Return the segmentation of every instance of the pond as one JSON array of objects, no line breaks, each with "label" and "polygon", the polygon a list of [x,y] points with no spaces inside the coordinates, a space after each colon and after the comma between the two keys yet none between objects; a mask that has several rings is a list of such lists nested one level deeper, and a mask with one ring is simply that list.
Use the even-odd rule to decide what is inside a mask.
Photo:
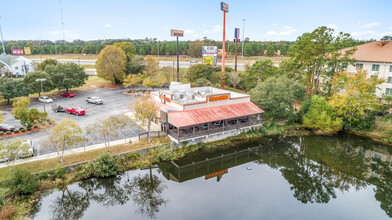
[{"label": "pond", "polygon": [[63,190],[59,190],[45,196],[36,204],[31,214],[34,219],[389,219],[392,215],[392,173],[391,159],[392,147],[375,142],[369,139],[347,134],[329,137],[315,136],[293,137],[275,136],[235,143],[235,146],[204,149],[187,155],[180,160],[159,164],[152,168],[125,172],[113,178],[101,179],[92,179],[72,184]]}]

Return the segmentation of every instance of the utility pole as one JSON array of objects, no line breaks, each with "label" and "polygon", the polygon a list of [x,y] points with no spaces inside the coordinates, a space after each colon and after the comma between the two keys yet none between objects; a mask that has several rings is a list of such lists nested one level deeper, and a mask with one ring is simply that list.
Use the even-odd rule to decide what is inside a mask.
[{"label": "utility pole", "polygon": [[[3,51],[2,55],[6,55],[5,50],[4,42],[3,37],[1,26],[1,23],[0,25],[0,31],[2,43],[2,47]],[[1,15],[0,18],[1,20]]]},{"label": "utility pole", "polygon": [[160,47],[159,42],[158,40],[158,56],[159,58],[159,54],[160,50],[159,52],[160,48],[159,45]]},{"label": "utility pole", "polygon": [[243,30],[242,45],[242,64],[243,62],[244,48],[244,29],[245,19],[243,19]]}]

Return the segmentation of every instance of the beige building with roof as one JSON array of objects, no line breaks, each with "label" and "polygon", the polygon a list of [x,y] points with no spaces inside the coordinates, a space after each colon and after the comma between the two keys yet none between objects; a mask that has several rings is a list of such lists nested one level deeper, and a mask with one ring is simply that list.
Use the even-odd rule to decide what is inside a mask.
[{"label": "beige building with roof", "polygon": [[23,76],[27,74],[29,72],[34,71],[34,65],[33,61],[22,56],[8,55],[0,55],[0,66],[4,66],[2,67],[6,70],[0,74],[4,74],[4,72],[10,72],[14,75],[19,76]]},{"label": "beige building with roof", "polygon": [[[375,90],[378,97],[382,97],[383,93],[392,95],[392,41],[376,41],[368,43],[362,45],[356,46],[357,50],[355,52],[352,56],[357,62],[356,66],[349,65],[347,71],[350,72],[357,72],[358,69],[366,70],[369,77],[373,77],[377,72],[379,78],[383,78],[387,81],[381,84],[379,89]],[[348,50],[352,48],[348,48],[344,50]]]}]

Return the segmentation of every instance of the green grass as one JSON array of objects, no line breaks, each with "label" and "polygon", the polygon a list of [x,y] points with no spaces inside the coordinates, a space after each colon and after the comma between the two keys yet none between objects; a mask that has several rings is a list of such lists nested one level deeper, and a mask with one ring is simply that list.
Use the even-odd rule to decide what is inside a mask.
[{"label": "green grass", "polygon": [[[34,173],[54,169],[60,164],[65,167],[70,165],[88,161],[96,159],[102,152],[109,151],[113,155],[114,155],[130,151],[144,148],[162,143],[170,142],[170,139],[167,137],[161,137],[159,138],[154,138],[152,143],[148,143],[145,139],[138,142],[134,144],[124,144],[113,146],[108,147],[110,148],[104,148],[78,153],[68,155],[64,156],[64,160],[62,164],[58,157],[45,160],[35,161],[18,165],[19,167],[27,169],[29,172]],[[0,169],[0,181],[6,180],[10,174],[8,166]]]}]

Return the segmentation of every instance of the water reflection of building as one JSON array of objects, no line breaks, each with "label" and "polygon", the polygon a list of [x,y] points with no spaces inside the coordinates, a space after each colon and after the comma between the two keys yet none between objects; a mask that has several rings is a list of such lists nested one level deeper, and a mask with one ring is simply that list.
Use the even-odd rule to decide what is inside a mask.
[{"label": "water reflection of building", "polygon": [[183,182],[200,177],[205,176],[205,180],[216,177],[218,182],[224,174],[228,173],[228,169],[233,167],[253,161],[258,160],[257,152],[259,149],[259,147],[254,147],[236,151],[228,152],[218,155],[216,155],[210,158],[203,157],[193,160],[186,159],[174,161],[167,163],[160,164],[159,167],[161,169],[162,173],[168,180],[172,180],[178,182]]},{"label": "water reflection of building", "polygon": [[386,163],[388,164],[391,169],[392,169],[392,165],[391,154],[389,147],[385,145],[379,144],[376,145],[372,145],[371,148],[367,149],[361,149],[360,152],[362,156],[368,159],[369,159],[370,166],[370,170],[367,176],[367,178],[374,177],[378,178],[379,177],[378,170],[380,166],[379,162]]}]

